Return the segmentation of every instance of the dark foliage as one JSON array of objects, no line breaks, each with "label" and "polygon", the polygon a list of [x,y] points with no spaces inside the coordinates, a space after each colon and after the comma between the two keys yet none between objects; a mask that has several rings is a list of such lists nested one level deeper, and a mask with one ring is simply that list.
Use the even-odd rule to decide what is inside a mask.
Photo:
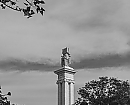
[{"label": "dark foliage", "polygon": [[79,89],[78,93],[81,97],[76,100],[75,105],[88,105],[85,103],[89,103],[89,105],[130,105],[130,86],[128,81],[119,80],[115,78],[101,77],[99,77],[99,80],[93,80],[85,84],[85,86]]},{"label": "dark foliage", "polygon": [[[9,92],[6,94],[2,94],[1,87],[0,88],[0,105],[11,105],[10,101],[8,100],[7,96],[11,96],[11,92]],[[14,105],[16,104],[11,104]]]},{"label": "dark foliage", "polygon": [[45,10],[42,6],[43,5],[46,3],[42,0],[34,0],[30,1],[26,0],[23,4],[24,4],[25,8],[20,7],[18,4],[19,1],[17,0],[13,1],[15,0],[0,0],[2,10],[3,9],[5,9],[7,7],[11,9],[16,11],[23,12],[24,16],[26,16],[28,18],[32,17],[35,13],[41,13],[39,14],[43,15]]}]

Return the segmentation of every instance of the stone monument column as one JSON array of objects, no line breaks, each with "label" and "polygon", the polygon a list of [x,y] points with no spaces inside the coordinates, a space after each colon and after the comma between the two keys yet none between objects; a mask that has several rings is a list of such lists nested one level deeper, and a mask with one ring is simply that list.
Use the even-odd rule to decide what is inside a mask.
[{"label": "stone monument column", "polygon": [[62,67],[58,70],[54,71],[54,73],[58,75],[57,86],[58,84],[58,105],[73,105],[74,103],[74,75],[76,72],[73,68],[69,67],[70,61],[70,57],[69,50],[68,48],[64,48],[65,49],[62,49],[61,64]]}]

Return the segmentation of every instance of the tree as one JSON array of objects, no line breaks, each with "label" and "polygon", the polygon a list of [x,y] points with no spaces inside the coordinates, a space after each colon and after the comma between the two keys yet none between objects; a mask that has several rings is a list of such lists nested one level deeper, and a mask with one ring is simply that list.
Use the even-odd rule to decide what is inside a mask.
[{"label": "tree", "polygon": [[19,2],[21,1],[15,0],[0,0],[1,5],[0,3],[2,9],[5,9],[7,7],[12,10],[20,12],[23,12],[24,16],[26,16],[28,18],[32,17],[35,13],[41,13],[39,14],[43,15],[45,10],[42,6],[42,5],[46,3],[42,0],[30,0],[32,1],[25,0],[27,1],[23,2],[23,5],[26,7],[20,7]]},{"label": "tree", "polygon": [[2,94],[1,87],[0,88],[0,105],[10,105],[10,102],[7,98],[7,96],[11,96],[11,92],[9,92],[6,94]]},{"label": "tree", "polygon": [[127,79],[127,81],[119,80],[115,78],[111,77],[113,78],[103,77],[99,77],[99,80],[93,80],[89,82],[86,83],[85,86],[79,89],[78,94],[80,95],[80,99],[79,97],[77,101],[76,99],[75,105],[87,105],[88,102],[89,104],[90,105],[130,105],[130,85],[128,81]]}]

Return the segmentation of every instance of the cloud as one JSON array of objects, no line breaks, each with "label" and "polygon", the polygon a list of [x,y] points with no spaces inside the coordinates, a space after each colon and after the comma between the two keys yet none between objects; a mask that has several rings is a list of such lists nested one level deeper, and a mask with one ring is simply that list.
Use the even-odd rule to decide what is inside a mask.
[{"label": "cloud", "polygon": [[[73,40],[73,45],[71,42],[72,55],[74,56],[73,59],[78,62],[74,65],[78,64],[84,67],[87,63],[91,65],[87,67],[95,67],[96,63],[92,64],[91,64],[87,62],[91,62],[91,59],[95,59],[94,62],[100,61],[99,62],[99,67],[110,66],[116,66],[121,64],[121,65],[127,62],[129,58],[127,59],[119,56],[126,55],[126,53],[129,53],[129,43],[130,39],[129,32],[130,21],[129,21],[128,17],[130,17],[129,12],[129,1],[115,0],[106,0],[108,1],[100,0],[101,1],[95,0],[82,0],[80,1],[77,0],[73,1],[67,1],[64,3],[59,5],[58,3],[57,8],[54,8],[52,12],[49,14],[50,18],[54,20],[58,20],[65,23],[66,24],[72,29],[74,33],[73,34],[75,35],[70,35],[69,38]],[[108,58],[109,60],[110,61],[115,59],[120,59],[117,63],[111,64],[111,62],[104,64],[100,63],[106,60],[108,62]],[[102,56],[103,54],[102,61],[98,60],[98,56]],[[122,61],[123,59],[124,63]],[[115,57],[118,56],[120,57]]]},{"label": "cloud", "polygon": [[[51,19],[57,20],[63,22],[68,25],[72,30],[73,28],[74,35],[70,35],[69,38],[72,39],[74,44],[71,46],[75,47],[76,51],[75,54],[80,53],[81,50],[85,53],[81,53],[80,56],[86,56],[86,53],[96,53],[94,54],[101,53],[105,53],[103,52],[109,53],[113,52],[114,53],[120,53],[129,51],[129,45],[128,45],[130,37],[129,36],[129,26],[130,22],[128,18],[130,16],[128,15],[129,11],[128,10],[130,9],[128,5],[129,3],[125,1],[119,0],[106,0],[108,1],[100,0],[101,1],[95,0],[82,0],[80,1],[77,0],[73,1],[67,1],[63,4],[58,5],[49,15]],[[75,41],[76,37],[78,39]],[[62,6],[62,9],[58,9],[61,8]]]},{"label": "cloud", "polygon": [[[75,61],[77,60],[72,60],[71,64],[69,65],[72,67],[77,70],[80,69],[85,69],[87,70],[92,69],[96,69],[110,67],[110,68],[115,67],[129,67],[130,63],[130,54],[128,53],[124,55],[117,54],[99,55],[97,56],[93,55],[95,56],[88,58],[83,58],[79,61],[80,60]],[[54,61],[54,63],[50,60],[46,60],[46,63],[44,59],[43,61],[45,62],[39,61],[35,62],[22,60],[18,59],[9,59],[11,60],[0,61],[0,69],[6,71],[22,71],[20,72],[29,71],[33,71],[50,72],[56,70],[60,68],[60,64],[59,63],[55,63]]]},{"label": "cloud", "polygon": [[0,69],[6,71],[22,71],[20,72],[29,71],[40,71],[45,72],[46,71],[47,72],[57,70],[55,69],[59,68],[58,64],[56,65],[55,63],[55,65],[49,60],[48,59],[45,63],[45,59],[44,62],[33,62],[24,60],[16,59],[9,59],[11,60],[0,61]]},{"label": "cloud", "polygon": [[[1,30],[0,39],[0,62],[1,68],[6,69],[18,69],[23,71],[29,69],[37,70],[41,70],[41,68],[50,68],[59,65],[61,52],[61,49],[65,47],[69,47],[72,58],[72,61],[77,62],[76,64],[80,66],[82,61],[84,65],[92,59],[95,59],[94,62],[98,61],[98,56],[102,56],[101,62],[105,60],[112,59],[117,55],[121,55],[121,56],[125,55],[129,52],[130,48],[130,33],[129,29],[130,25],[130,17],[129,13],[130,7],[130,1],[114,0],[79,0],[65,0],[67,1],[61,0],[52,1],[54,0],[48,0],[45,5],[46,11],[43,17],[36,15],[32,19],[27,19],[23,17],[19,14],[6,10],[5,12],[1,12],[2,16],[0,21],[2,25],[0,26]],[[122,60],[123,58],[117,57]],[[101,66],[102,63],[98,65]],[[110,64],[107,63],[106,66]],[[120,59],[119,62],[120,65]]]},{"label": "cloud", "polygon": [[106,55],[102,55],[98,57],[86,59],[83,59],[79,62],[73,62],[72,67],[74,67],[76,69],[86,69],[84,68],[89,69],[96,69],[100,68],[113,67],[125,67],[123,66],[129,67],[130,63],[130,54],[126,54],[125,56],[123,55],[124,56],[117,54],[110,54]]},{"label": "cloud", "polygon": [[[72,25],[77,29],[75,30],[82,30],[87,31],[91,29],[94,30],[96,28],[106,28],[103,26],[112,26],[112,23],[120,12],[121,8],[123,7],[122,3],[124,3],[120,0],[105,0],[107,1],[99,0],[85,0],[77,1],[79,0],[71,1],[67,0],[61,4],[58,3],[58,7],[53,10],[50,15],[50,18],[57,19],[63,21],[64,21],[71,24]],[[107,28],[109,27],[105,27]],[[62,9],[59,9],[60,8]]]}]

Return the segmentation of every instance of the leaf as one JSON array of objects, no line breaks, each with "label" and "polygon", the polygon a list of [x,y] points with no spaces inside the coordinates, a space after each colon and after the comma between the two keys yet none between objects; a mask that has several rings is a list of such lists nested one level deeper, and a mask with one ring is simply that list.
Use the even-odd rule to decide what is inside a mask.
[{"label": "leaf", "polygon": [[28,6],[26,10],[29,11],[30,11],[30,7],[31,9],[30,5],[29,8]]},{"label": "leaf", "polygon": [[46,10],[41,7],[41,11],[45,11]]},{"label": "leaf", "polygon": [[19,11],[23,10],[18,6],[16,6],[16,9]]},{"label": "leaf", "polygon": [[23,3],[27,6],[29,5],[27,3]]},{"label": "leaf", "polygon": [[36,14],[35,13],[32,9],[30,15]]},{"label": "leaf", "polygon": [[5,4],[5,3],[9,1],[4,0],[0,1]]},{"label": "leaf", "polygon": [[43,1],[39,1],[39,3],[44,4],[46,3]]},{"label": "leaf", "polygon": [[40,11],[40,12],[43,16],[43,11],[41,10]]},{"label": "leaf", "polygon": [[2,3],[1,5],[2,9],[5,9],[6,5],[5,7]]},{"label": "leaf", "polygon": [[37,2],[35,1],[33,2],[36,7],[37,3]]},{"label": "leaf", "polygon": [[29,18],[33,16],[30,15],[26,18]]},{"label": "leaf", "polygon": [[23,8],[24,16],[29,16],[29,10],[28,12],[25,8],[24,10]]},{"label": "leaf", "polygon": [[38,5],[36,10],[38,14],[39,10],[40,12],[40,7]]},{"label": "leaf", "polygon": [[7,97],[3,98],[6,100],[7,100]]},{"label": "leaf", "polygon": [[10,1],[11,3],[11,5],[16,5],[16,2]]},{"label": "leaf", "polygon": [[5,0],[5,2],[10,2],[10,0]]},{"label": "leaf", "polygon": [[41,7],[40,12],[43,16],[44,11],[46,10]]},{"label": "leaf", "polygon": [[11,92],[8,92],[7,95],[11,96]]}]

